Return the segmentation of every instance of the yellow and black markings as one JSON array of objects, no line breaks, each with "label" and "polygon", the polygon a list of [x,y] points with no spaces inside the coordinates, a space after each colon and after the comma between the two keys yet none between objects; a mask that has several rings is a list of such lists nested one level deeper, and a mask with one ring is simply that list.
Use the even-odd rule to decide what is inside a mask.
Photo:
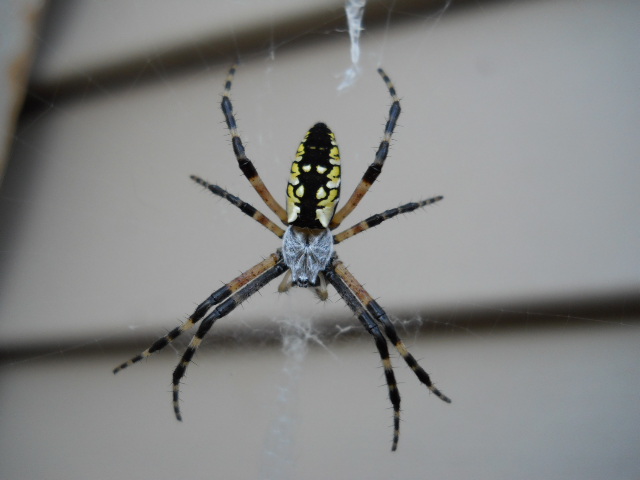
[{"label": "yellow and black markings", "polygon": [[289,225],[305,228],[327,228],[332,218],[339,199],[341,175],[339,150],[333,132],[323,123],[316,123],[307,133],[298,148],[296,156],[292,164],[289,182],[287,188],[287,220]]}]

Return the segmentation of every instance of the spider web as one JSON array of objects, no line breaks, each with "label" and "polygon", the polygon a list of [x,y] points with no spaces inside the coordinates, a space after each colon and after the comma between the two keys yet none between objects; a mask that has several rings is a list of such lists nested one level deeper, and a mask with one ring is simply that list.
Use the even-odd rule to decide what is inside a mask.
[{"label": "spider web", "polygon": [[[624,97],[640,77],[636,66],[631,65],[635,8],[618,3],[607,12],[594,1],[577,6],[567,2],[435,2],[424,9],[415,2],[351,2],[299,11],[296,3],[267,2],[258,29],[253,23],[254,2],[223,2],[218,8],[229,20],[213,31],[174,10],[172,25],[193,21],[174,49],[163,36],[144,38],[144,28],[172,7],[135,0],[126,17],[113,17],[101,2],[51,3],[52,22],[37,39],[49,72],[71,71],[71,77],[33,84],[17,133],[0,198],[3,219],[0,295],[4,411],[0,475],[51,472],[52,458],[69,456],[75,431],[59,428],[54,418],[76,418],[105,435],[79,449],[97,471],[134,476],[141,461],[166,456],[155,468],[163,475],[202,477],[208,466],[212,477],[325,478],[335,469],[353,478],[411,476],[429,466],[432,476],[469,478],[450,452],[458,450],[479,477],[501,478],[480,460],[509,457],[541,477],[546,463],[576,479],[582,473],[635,477],[630,455],[640,443],[634,411],[624,404],[638,398],[637,357],[630,345],[638,335],[637,186],[637,97]],[[426,395],[397,358],[393,357],[403,396],[403,423],[398,457],[387,456],[390,417],[379,360],[369,338],[336,295],[324,306],[301,290],[276,298],[272,284],[216,325],[183,386],[185,424],[173,426],[165,384],[189,337],[176,341],[172,351],[111,379],[109,367],[142,349],[185,316],[214,289],[277,248],[278,241],[228,205],[189,184],[188,174],[200,174],[265,211],[237,170],[217,105],[226,67],[237,58],[241,63],[232,92],[242,137],[262,177],[277,198],[295,148],[307,126],[327,119],[336,133],[345,161],[344,194],[354,186],[376,151],[389,101],[374,68],[383,65],[397,86],[404,108],[384,173],[350,221],[432,194],[446,195],[442,205],[391,222],[339,247],[340,256],[390,314],[405,342],[455,404],[447,411]],[[72,18],[89,19],[102,14],[121,32],[140,31],[140,36],[110,35],[111,52],[127,60],[110,62],[100,47],[78,64],[65,64],[57,53],[67,47],[59,31],[75,29]],[[524,449],[543,445],[545,435],[569,446],[574,438],[614,438],[612,453],[594,439],[567,453],[578,459],[597,448],[602,465],[570,466],[549,448],[540,450],[545,461],[534,464]],[[16,448],[30,452],[29,439],[43,449],[32,466],[20,461]],[[519,419],[490,428],[469,414],[473,409],[493,418]],[[127,418],[131,425],[93,426],[96,408],[108,419]],[[563,410],[557,429],[529,412]],[[596,388],[576,380],[587,369],[612,399]],[[26,415],[45,432],[39,442],[24,424]],[[244,466],[229,460],[242,449],[253,453]],[[129,435],[138,452],[129,453],[116,439]],[[47,440],[47,421],[66,441]],[[93,38],[89,21],[74,38]],[[590,413],[608,420],[582,427]],[[316,384],[335,393],[314,399]],[[196,459],[174,453],[191,444]],[[547,44],[526,32],[545,29]],[[523,473],[505,459],[502,472]],[[83,389],[71,379],[95,379]],[[124,75],[99,66],[118,64]],[[68,465],[65,478],[82,475]],[[573,384],[589,401],[572,396]],[[323,460],[308,452],[315,445]],[[235,429],[219,421],[229,416]]]}]

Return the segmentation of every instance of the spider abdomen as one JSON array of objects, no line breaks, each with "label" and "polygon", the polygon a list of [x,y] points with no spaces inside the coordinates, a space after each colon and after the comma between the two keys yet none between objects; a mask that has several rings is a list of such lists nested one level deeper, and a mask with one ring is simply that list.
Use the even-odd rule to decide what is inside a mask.
[{"label": "spider abdomen", "polygon": [[287,188],[287,215],[289,225],[303,228],[320,229],[327,228],[334,214],[336,206],[339,200],[340,186],[340,160],[339,151],[333,132],[323,123],[316,123],[307,133],[298,148],[295,159],[292,164],[290,177]]}]

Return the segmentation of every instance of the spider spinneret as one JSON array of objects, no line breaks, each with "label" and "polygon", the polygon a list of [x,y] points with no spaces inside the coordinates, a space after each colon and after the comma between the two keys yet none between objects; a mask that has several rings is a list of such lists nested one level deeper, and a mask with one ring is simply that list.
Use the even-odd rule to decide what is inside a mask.
[{"label": "spider spinneret", "polygon": [[406,204],[369,217],[338,234],[331,234],[359,203],[381,172],[389,150],[389,144],[401,110],[400,103],[393,85],[382,69],[378,69],[392,99],[385,130],[373,163],[369,166],[351,196],[340,210],[336,210],[340,195],[341,177],[340,155],[334,134],[324,123],[316,123],[307,133],[299,146],[292,166],[286,192],[286,211],[273,197],[263,182],[253,164],[246,155],[244,146],[238,134],[230,96],[230,91],[236,67],[232,65],[226,80],[221,106],[231,136],[232,147],[240,169],[265,203],[287,228],[283,229],[254,207],[218,186],[207,182],[196,176],[190,176],[194,181],[218,196],[225,199],[282,239],[282,247],[262,261],[214,292],[202,302],[185,322],[154,342],[149,348],[115,368],[115,373],[161,350],[183,333],[201,322],[173,373],[173,407],[177,419],[181,420],[179,401],[180,382],[203,339],[216,321],[230,313],[241,303],[280,275],[285,275],[277,290],[284,293],[293,286],[311,288],[322,301],[328,298],[327,284],[331,284],[365,328],[373,337],[383,365],[389,396],[394,412],[393,451],[398,446],[400,419],[400,397],[386,342],[391,342],[405,362],[425,386],[441,400],[450,403],[450,399],[434,386],[429,376],[407,349],[385,312],[338,258],[334,250],[334,245],[400,214],[406,213],[442,200],[442,195]]}]

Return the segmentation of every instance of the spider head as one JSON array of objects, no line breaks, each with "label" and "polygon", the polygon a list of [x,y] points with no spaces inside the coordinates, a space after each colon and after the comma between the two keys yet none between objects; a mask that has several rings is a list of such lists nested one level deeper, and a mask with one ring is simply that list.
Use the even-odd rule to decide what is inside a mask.
[{"label": "spider head", "polygon": [[318,286],[320,282],[318,276],[327,266],[333,254],[333,237],[328,229],[311,229],[291,226],[286,230],[283,240],[282,252],[285,263],[291,271],[291,281],[293,285],[301,287]]}]

